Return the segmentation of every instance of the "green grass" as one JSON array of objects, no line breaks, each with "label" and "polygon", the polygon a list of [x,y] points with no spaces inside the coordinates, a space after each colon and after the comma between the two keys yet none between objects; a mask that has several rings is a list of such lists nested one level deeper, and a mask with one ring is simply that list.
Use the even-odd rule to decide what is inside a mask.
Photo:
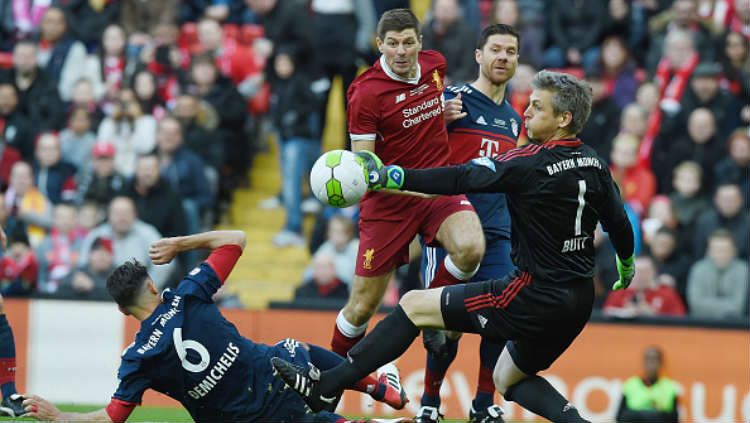
[{"label": "green grass", "polygon": [[[138,407],[136,407],[127,422],[191,422],[192,420],[187,412],[181,408]],[[89,405],[62,404],[58,405],[61,410],[71,412],[89,412],[101,408],[101,406]],[[19,419],[14,419],[2,417],[0,421],[34,421],[29,418]]]}]

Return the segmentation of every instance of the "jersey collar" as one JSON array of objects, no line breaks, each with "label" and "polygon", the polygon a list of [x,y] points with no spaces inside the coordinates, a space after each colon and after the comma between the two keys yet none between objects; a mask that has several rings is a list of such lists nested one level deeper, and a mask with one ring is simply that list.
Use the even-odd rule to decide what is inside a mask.
[{"label": "jersey collar", "polygon": [[386,75],[390,78],[397,81],[406,83],[414,85],[418,85],[421,75],[421,66],[418,59],[417,62],[417,66],[416,73],[415,77],[411,78],[404,78],[396,74],[392,70],[387,64],[384,56],[381,54],[380,61],[380,65]]},{"label": "jersey collar", "polygon": [[560,146],[563,147],[577,147],[582,145],[584,143],[580,139],[576,138],[567,139],[551,140],[541,145],[548,149]]}]

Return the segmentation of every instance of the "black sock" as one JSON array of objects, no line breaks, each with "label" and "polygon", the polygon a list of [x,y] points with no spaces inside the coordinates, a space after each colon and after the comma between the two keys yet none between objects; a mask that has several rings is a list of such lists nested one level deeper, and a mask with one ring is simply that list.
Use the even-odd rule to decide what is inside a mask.
[{"label": "black sock", "polygon": [[419,334],[419,330],[411,321],[401,307],[397,306],[395,310],[387,316],[368,334],[351,349],[348,354],[348,359],[330,370],[321,373],[320,391],[323,395],[330,396],[343,390],[374,371],[379,367],[393,360],[403,354]]},{"label": "black sock", "polygon": [[515,384],[508,389],[504,396],[506,400],[510,400],[515,402],[527,409],[553,422],[589,422],[580,416],[576,408],[571,405],[547,380],[539,376],[535,375],[527,378]]}]

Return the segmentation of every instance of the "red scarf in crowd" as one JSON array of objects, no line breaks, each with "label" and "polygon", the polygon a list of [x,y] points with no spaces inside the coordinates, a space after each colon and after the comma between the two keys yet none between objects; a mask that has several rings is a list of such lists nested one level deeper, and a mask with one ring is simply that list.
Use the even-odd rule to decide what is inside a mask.
[{"label": "red scarf in crowd", "polygon": [[682,66],[674,72],[671,65],[667,59],[663,57],[658,64],[654,80],[659,88],[659,101],[657,106],[654,111],[650,115],[647,125],[646,132],[640,144],[639,159],[640,164],[646,166],[650,166],[650,158],[653,147],[654,140],[658,134],[661,124],[663,115],[663,107],[671,107],[678,108],[681,99],[688,84],[692,74],[699,61],[699,57],[697,53],[693,53]]}]

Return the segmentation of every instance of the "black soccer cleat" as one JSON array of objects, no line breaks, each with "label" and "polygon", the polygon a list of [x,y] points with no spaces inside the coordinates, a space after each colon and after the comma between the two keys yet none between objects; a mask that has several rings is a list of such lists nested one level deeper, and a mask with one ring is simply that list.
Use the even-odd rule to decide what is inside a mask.
[{"label": "black soccer cleat", "polygon": [[315,413],[328,409],[339,400],[339,396],[328,397],[322,396],[319,390],[320,371],[309,362],[309,371],[303,368],[288,362],[278,357],[272,357],[271,363],[275,371],[276,376],[282,379],[286,385],[300,395],[309,408]]},{"label": "black soccer cleat", "polygon": [[473,406],[471,407],[470,414],[469,423],[503,423],[505,422],[502,416],[504,414],[504,410],[500,406],[493,404],[486,408],[475,411]]},{"label": "black soccer cleat", "polygon": [[428,353],[434,357],[442,358],[448,355],[447,338],[444,331],[433,329],[423,329],[422,334],[423,344]]},{"label": "black soccer cleat", "polygon": [[442,420],[444,416],[440,413],[438,407],[426,406],[422,406],[419,410],[418,414],[414,420],[417,423],[437,423]]},{"label": "black soccer cleat", "polygon": [[23,406],[24,397],[21,395],[16,393],[2,399],[2,402],[0,402],[0,416],[18,417],[23,416],[26,412]]}]

